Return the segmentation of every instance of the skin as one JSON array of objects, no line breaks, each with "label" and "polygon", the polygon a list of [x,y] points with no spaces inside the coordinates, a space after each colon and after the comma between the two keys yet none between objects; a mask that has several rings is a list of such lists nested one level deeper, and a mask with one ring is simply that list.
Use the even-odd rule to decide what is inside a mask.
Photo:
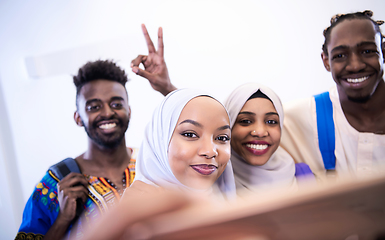
[{"label": "skin", "polygon": [[[376,32],[372,22],[365,19],[354,19],[352,20],[345,20],[334,27],[331,32],[329,45],[327,45],[328,55],[322,53],[321,56],[325,67],[327,71],[331,72],[333,78],[336,83],[342,108],[345,115],[350,125],[360,132],[369,132],[383,134],[385,133],[385,108],[383,103],[385,102],[385,84],[383,79],[384,49],[381,49],[381,37],[380,33]],[[348,79],[356,79],[355,82],[349,82]]]},{"label": "skin", "polygon": [[[271,156],[276,150],[280,144],[281,132],[278,113],[270,100],[263,98],[255,98],[247,101],[239,113],[232,129],[232,133],[231,146],[233,150],[245,160],[248,164],[258,166],[264,165],[269,160]],[[262,146],[268,147],[264,149],[261,149]]]},{"label": "skin", "polygon": [[188,102],[182,111],[177,123],[169,144],[168,154],[170,167],[176,178],[183,184],[189,187],[197,189],[206,189],[210,188],[223,172],[230,158],[230,129],[228,116],[223,106],[215,100],[209,97],[197,97]]},{"label": "skin", "polygon": [[[78,101],[78,108],[74,115],[74,119],[77,125],[85,128],[88,134],[88,150],[75,159],[84,174],[71,173],[61,180],[57,185],[60,210],[58,217],[43,239],[60,239],[64,237],[68,227],[75,217],[76,211],[76,199],[80,198],[84,203],[88,195],[87,185],[89,184],[83,174],[94,176],[100,176],[110,179],[117,187],[118,191],[123,190],[122,174],[126,168],[131,158],[131,153],[127,151],[124,135],[127,129],[131,111],[128,102],[128,98],[124,86],[116,82],[105,80],[96,80],[88,83],[83,86],[79,94]],[[111,147],[110,142],[118,142]],[[110,128],[99,128],[103,125]]]}]

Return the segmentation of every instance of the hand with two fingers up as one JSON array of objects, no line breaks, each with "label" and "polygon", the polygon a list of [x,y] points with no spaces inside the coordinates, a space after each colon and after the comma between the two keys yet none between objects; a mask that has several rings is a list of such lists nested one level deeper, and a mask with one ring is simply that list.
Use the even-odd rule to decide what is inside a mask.
[{"label": "hand with two fingers up", "polygon": [[[170,92],[177,89],[173,85],[170,80],[168,70],[164,58],[163,32],[161,26],[158,30],[158,50],[156,50],[154,45],[152,41],[144,24],[142,24],[141,26],[147,44],[148,50],[148,55],[138,55],[131,63],[131,67],[133,72],[147,79],[151,85],[153,89],[159,92],[165,96]],[[144,65],[144,69],[139,68],[140,63]]]}]

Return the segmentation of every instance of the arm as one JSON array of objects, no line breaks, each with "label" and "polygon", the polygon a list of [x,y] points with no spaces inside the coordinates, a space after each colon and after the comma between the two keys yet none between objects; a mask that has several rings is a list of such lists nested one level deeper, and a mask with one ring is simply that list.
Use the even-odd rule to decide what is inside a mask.
[{"label": "arm", "polygon": [[62,239],[67,232],[67,230],[71,223],[76,217],[77,199],[82,199],[83,203],[87,200],[88,192],[87,188],[88,182],[82,174],[72,172],[69,174],[58,183],[57,186],[58,197],[60,209],[58,216],[53,224],[49,229],[44,238],[45,240],[54,239]]},{"label": "arm", "polygon": [[[152,219],[163,214],[175,212],[189,206],[194,201],[186,194],[184,194],[149,185],[140,181],[135,181],[125,192],[118,205],[111,209],[101,218],[96,221],[89,224],[84,232],[83,240],[112,239],[132,239],[131,235],[138,231],[131,232],[130,229],[147,220]],[[135,237],[133,239],[140,239]]]},{"label": "arm", "polygon": [[[147,79],[151,85],[153,89],[159,92],[165,96],[170,92],[177,89],[171,82],[169,77],[168,70],[166,64],[164,60],[164,52],[163,35],[162,28],[159,28],[158,33],[158,50],[156,50],[152,41],[144,24],[142,24],[142,30],[147,44],[148,50],[148,55],[140,55],[131,62],[131,66],[132,70],[135,74],[139,75]],[[139,68],[140,63],[144,65],[144,69]]]}]

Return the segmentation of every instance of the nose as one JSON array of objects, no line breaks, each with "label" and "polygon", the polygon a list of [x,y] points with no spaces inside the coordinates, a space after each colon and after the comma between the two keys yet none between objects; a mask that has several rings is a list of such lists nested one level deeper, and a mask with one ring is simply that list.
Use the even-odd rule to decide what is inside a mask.
[{"label": "nose", "polygon": [[268,136],[268,132],[266,127],[264,123],[259,123],[255,124],[255,125],[250,133],[253,137],[258,137],[260,138]]},{"label": "nose", "polygon": [[202,139],[201,146],[200,146],[198,154],[201,156],[203,156],[208,159],[214,158],[217,156],[218,156],[217,146],[216,145],[212,139],[208,137],[204,138],[200,138]]},{"label": "nose", "polygon": [[364,61],[363,62],[361,58],[358,54],[354,53],[348,57],[348,62],[346,68],[347,71],[356,72],[358,72],[366,67],[366,65]]},{"label": "nose", "polygon": [[115,112],[109,105],[105,105],[101,110],[100,115],[108,119],[108,118],[112,117],[115,113]]}]

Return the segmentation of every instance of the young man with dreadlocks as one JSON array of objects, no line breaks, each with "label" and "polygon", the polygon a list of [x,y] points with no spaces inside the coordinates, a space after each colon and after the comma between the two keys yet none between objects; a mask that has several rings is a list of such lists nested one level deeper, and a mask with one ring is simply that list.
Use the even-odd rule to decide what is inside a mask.
[{"label": "young man with dreadlocks", "polygon": [[[135,154],[136,150],[126,147],[125,136],[129,123],[131,112],[128,100],[128,96],[125,86],[127,79],[126,73],[113,62],[100,60],[93,62],[89,62],[79,69],[78,75],[73,77],[77,92],[76,99],[77,108],[74,114],[74,119],[77,125],[84,128],[88,136],[88,147],[86,151],[74,159],[67,159],[51,168],[37,185],[34,190],[24,209],[23,220],[18,233],[15,239],[62,239],[66,236],[73,238],[81,236],[83,224],[96,218],[119,200],[125,189],[132,183],[135,172]],[[63,165],[67,172],[63,173]]]},{"label": "young man with dreadlocks", "polygon": [[321,179],[338,174],[346,173],[361,177],[373,174],[384,169],[385,161],[385,85],[383,76],[384,70],[384,52],[383,36],[379,27],[384,21],[373,21],[371,11],[335,15],[331,20],[331,25],[323,31],[325,39],[321,56],[325,69],[331,73],[336,85],[327,92],[308,99],[295,101],[284,106],[285,117],[283,138],[281,144],[293,157],[298,162],[303,162],[308,164],[313,172]]}]

